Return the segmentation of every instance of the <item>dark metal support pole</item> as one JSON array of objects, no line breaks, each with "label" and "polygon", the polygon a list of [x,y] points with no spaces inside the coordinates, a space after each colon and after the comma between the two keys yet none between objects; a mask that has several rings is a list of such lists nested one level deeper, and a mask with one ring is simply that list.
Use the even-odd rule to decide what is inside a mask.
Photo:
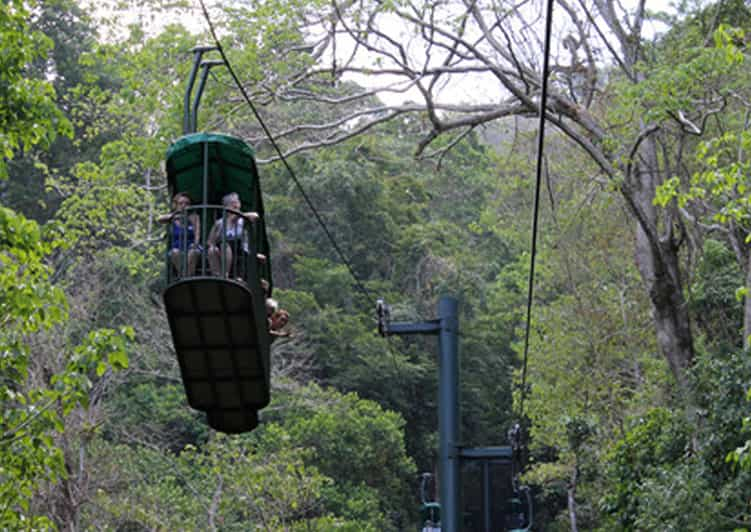
[{"label": "dark metal support pole", "polygon": [[200,65],[202,70],[195,96],[194,97],[191,118],[191,132],[196,133],[198,130],[198,111],[209,73],[211,68],[218,65],[224,65],[223,61],[220,61],[203,61]]},{"label": "dark metal support pole", "polygon": [[190,104],[192,90],[195,82],[196,77],[203,53],[216,49],[216,46],[197,46],[190,51],[194,53],[194,61],[186,89],[184,100],[184,115],[183,134],[187,134],[191,133],[191,102]]},{"label": "dark metal support pole", "polygon": [[459,328],[458,315],[458,302],[456,298],[444,296],[439,300],[438,319],[419,323],[390,323],[388,306],[381,300],[378,304],[379,318],[379,331],[384,335],[421,334],[437,334],[439,338],[439,402],[438,406],[439,444],[439,473],[441,520],[441,532],[459,532],[460,485],[459,412],[458,404],[459,376],[458,335]]},{"label": "dark metal support pole", "polygon": [[197,132],[197,116],[201,98],[203,93],[210,69],[205,63],[202,63],[201,68],[201,74],[195,96],[194,95],[191,117],[191,132],[193,133]]},{"label": "dark metal support pole", "polygon": [[458,343],[458,303],[455,298],[444,296],[439,301],[440,334],[439,385],[439,468],[441,516],[441,532],[457,532],[459,528],[459,459],[457,448],[459,437],[459,419],[458,400],[459,378]]},{"label": "dark metal support pole", "polygon": [[194,63],[189,77],[184,99],[184,113],[183,134],[188,135],[191,131],[191,116],[190,111],[191,107],[190,104],[191,94],[198,69],[202,52],[196,50],[195,55]]},{"label": "dark metal support pole", "polygon": [[202,271],[205,276],[211,265],[207,265],[209,249],[207,242],[208,231],[209,231],[208,225],[209,221],[207,209],[205,206],[209,204],[208,192],[209,174],[209,145],[208,141],[204,141],[202,146],[203,164],[202,187],[202,196],[201,221],[201,240],[204,244],[204,248],[201,253]]}]

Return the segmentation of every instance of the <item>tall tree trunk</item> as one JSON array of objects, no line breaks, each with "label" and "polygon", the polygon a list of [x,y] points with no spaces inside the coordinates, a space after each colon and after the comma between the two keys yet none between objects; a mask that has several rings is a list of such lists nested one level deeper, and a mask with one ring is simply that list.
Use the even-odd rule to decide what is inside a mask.
[{"label": "tall tree trunk", "polygon": [[684,393],[687,388],[686,372],[693,358],[693,341],[686,301],[683,294],[678,261],[678,251],[672,240],[660,243],[659,252],[655,253],[652,247],[646,243],[643,229],[637,228],[636,261],[650,298],[658,343],[669,364],[672,373]]},{"label": "tall tree trunk", "polygon": [[[683,291],[679,257],[679,246],[674,237],[674,224],[669,210],[659,209],[653,204],[656,188],[660,184],[661,166],[655,135],[659,133],[659,127],[653,124],[640,123],[641,130],[631,150],[621,190],[627,205],[636,220],[637,229],[634,254],[637,267],[650,299],[658,344],[668,363],[684,399],[688,399],[688,385],[686,372],[693,359],[693,340],[687,306]],[[621,47],[621,68],[636,83],[643,82],[646,76],[634,67],[641,57],[641,29],[645,14],[645,0],[639,1],[629,27],[623,26],[617,17],[614,0],[595,0],[598,10]],[[614,167],[620,166],[618,159],[611,161]],[[662,167],[669,166],[669,161],[663,160]]]},{"label": "tall tree trunk", "polygon": [[646,142],[639,154],[641,158],[640,163],[635,164],[633,174],[625,178],[631,183],[623,188],[628,204],[637,221],[635,249],[635,261],[650,298],[658,343],[685,400],[689,391],[686,372],[693,360],[693,340],[687,305],[683,291],[679,255],[679,246],[675,239],[673,223],[670,212],[657,209],[653,202],[659,174],[659,168],[654,141]]}]

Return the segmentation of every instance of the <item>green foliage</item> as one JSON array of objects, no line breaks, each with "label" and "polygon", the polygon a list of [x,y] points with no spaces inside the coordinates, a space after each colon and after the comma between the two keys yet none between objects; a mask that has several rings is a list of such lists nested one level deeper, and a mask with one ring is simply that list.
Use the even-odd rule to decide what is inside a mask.
[{"label": "green foliage", "polygon": [[277,422],[265,422],[252,435],[230,437],[213,433],[208,441],[197,446],[188,444],[175,455],[141,445],[125,446],[99,439],[92,448],[92,459],[99,469],[102,479],[118,475],[117,487],[98,491],[94,502],[85,508],[86,522],[107,523],[112,526],[166,527],[172,529],[204,529],[215,526],[225,530],[245,530],[256,527],[272,530],[327,530],[331,527],[346,530],[385,530],[387,526],[383,511],[403,493],[405,477],[411,477],[414,469],[403,448],[403,422],[394,414],[383,411],[373,403],[312,386],[294,392],[287,403],[277,398],[270,409],[283,408],[286,414]]},{"label": "green foliage", "polygon": [[624,438],[615,445],[608,460],[609,466],[609,474],[614,480],[616,491],[603,499],[603,510],[614,516],[617,527],[628,530],[634,529],[641,504],[644,504],[644,482],[653,476],[658,475],[670,465],[680,460],[688,454],[689,429],[682,417],[674,415],[668,409],[658,408],[651,411],[645,416],[637,420],[635,425],[627,431]]},{"label": "green foliage", "polygon": [[[331,389],[325,390],[310,384],[283,402],[285,415],[277,421],[288,437],[298,445],[315,450],[309,461],[325,475],[337,481],[325,489],[325,507],[337,515],[362,522],[381,516],[377,529],[383,529],[385,516],[395,513],[402,513],[411,506],[412,481],[415,477],[415,467],[412,459],[407,456],[404,441],[405,422],[397,413],[387,411],[374,402],[358,398],[356,394],[343,395]],[[263,441],[270,441],[266,433],[270,430],[278,430],[274,424],[259,430]]]},{"label": "green foliage", "polygon": [[[224,22],[236,41],[244,45],[244,53],[237,61],[248,68],[243,68],[248,80],[267,82],[272,89],[285,82],[291,74],[297,72],[301,67],[313,65],[313,57],[307,53],[289,53],[289,46],[305,44],[299,28],[306,16],[319,14],[319,10],[324,3],[319,0],[306,1],[298,0],[274,0],[270,2],[253,1],[241,6],[233,6],[226,9]],[[285,61],[276,60],[282,53],[285,57]]]},{"label": "green foliage", "polygon": [[18,528],[27,522],[32,527],[48,527],[48,519],[30,514],[30,502],[35,487],[40,481],[57,478],[63,471],[60,453],[55,447],[52,437],[53,431],[60,426],[60,419],[53,407],[61,395],[47,388],[26,390],[30,353],[26,341],[27,335],[52,326],[66,316],[65,300],[61,291],[51,286],[48,280],[49,272],[42,261],[49,250],[40,240],[40,232],[36,223],[27,220],[4,207],[0,208],[0,317],[2,325],[0,329],[0,372],[4,377],[0,387],[0,411],[3,417],[0,426],[0,526],[11,529]]},{"label": "green foliage", "polygon": [[[319,514],[320,490],[329,480],[303,462],[306,451],[279,441],[272,452],[259,453],[250,446],[246,438],[218,436],[200,449],[189,445],[178,455],[167,455],[144,447],[132,448],[99,442],[94,449],[94,460],[106,467],[102,474],[128,475],[130,482],[120,483],[117,489],[99,490],[95,502],[86,511],[88,520],[108,523],[112,526],[166,527],[172,529],[206,529],[219,526],[224,530],[246,530],[257,526],[272,530],[280,530]],[[110,461],[115,467],[103,465]]]},{"label": "green foliage", "polygon": [[0,116],[0,153],[2,157],[0,164],[0,178],[7,178],[6,161],[13,158],[17,150],[40,144],[47,144],[53,140],[56,134],[72,135],[71,125],[55,104],[55,94],[52,84],[42,77],[32,77],[27,75],[27,68],[30,63],[46,54],[51,47],[51,40],[39,31],[31,31],[29,25],[30,13],[36,8],[36,2],[15,1],[4,2],[0,8],[0,47],[3,51],[0,61]]},{"label": "green foliage", "polygon": [[86,408],[93,383],[106,372],[128,367],[127,343],[134,339],[129,327],[118,331],[103,329],[90,332],[80,344],[65,352],[65,363],[61,371],[48,374],[43,382],[29,372],[31,357],[30,341],[34,334],[49,330],[67,318],[67,305],[62,291],[50,283],[48,267],[43,263],[53,246],[42,242],[38,225],[0,206],[0,323],[0,372],[4,376],[0,388],[0,517],[0,527],[9,529],[32,528],[48,528],[53,525],[46,516],[35,515],[31,508],[32,498],[42,483],[56,481],[66,476],[62,453],[55,443],[54,437],[64,429],[64,420],[78,405]]},{"label": "green foliage", "polygon": [[742,440],[742,434],[739,430],[739,421],[743,416],[747,406],[745,400],[751,375],[751,362],[742,351],[734,350],[727,352],[707,352],[700,355],[692,371],[692,377],[702,429],[706,438],[702,450],[706,455],[706,462],[716,471],[729,475],[730,471],[722,460],[727,449],[737,446]]},{"label": "green foliage", "polygon": [[[726,461],[737,465],[743,469],[747,470],[751,470],[751,439],[744,441],[743,445],[738,447],[730,452],[726,457]],[[751,429],[751,416],[744,416],[742,423],[743,432],[748,433]],[[750,389],[747,395],[747,399],[751,402],[751,391]]]},{"label": "green foliage", "polygon": [[[725,354],[702,353],[691,374],[698,408],[694,423],[688,423],[684,414],[656,408],[638,420],[609,451],[607,474],[610,483],[601,502],[604,510],[614,518],[607,524],[629,530],[661,529],[672,530],[704,530],[712,528],[729,529],[748,520],[750,515],[746,495],[751,487],[751,474],[741,468],[735,468],[724,459],[728,451],[742,446],[743,440],[738,421],[744,411],[747,386],[751,373],[751,366],[745,354],[737,351]],[[733,462],[732,452],[727,458]]]},{"label": "green foliage", "polygon": [[302,256],[294,263],[293,268],[296,279],[296,284],[300,289],[307,290],[314,296],[317,304],[322,307],[328,305],[350,306],[346,303],[352,299],[350,295],[353,290],[353,286],[349,272],[344,265],[337,265],[327,260]]},{"label": "green foliage", "polygon": [[634,110],[639,109],[639,117],[645,124],[672,122],[678,116],[690,110],[688,119],[700,124],[700,117],[706,101],[705,87],[709,86],[720,93],[729,96],[737,87],[738,79],[737,70],[744,62],[743,50],[738,46],[738,37],[743,34],[741,29],[721,25],[714,33],[714,46],[705,46],[704,42],[689,43],[686,39],[680,51],[681,56],[669,62],[657,62],[654,66],[643,64],[639,68],[648,75],[641,83],[623,82],[617,87],[624,92],[621,101],[626,105],[618,111],[621,119],[631,120],[635,119]]},{"label": "green foliage", "polygon": [[138,185],[122,183],[123,175],[109,175],[100,167],[91,163],[84,163],[76,169],[76,182],[61,205],[57,217],[63,229],[67,245],[76,247],[84,255],[111,245],[137,245],[145,239],[144,226],[134,222],[147,211],[152,198]]},{"label": "green foliage", "polygon": [[[9,178],[4,185],[3,197],[9,206],[28,217],[43,222],[49,219],[57,207],[59,199],[55,191],[45,189],[45,181],[48,176],[66,175],[75,163],[95,157],[109,132],[96,136],[88,136],[83,143],[80,137],[86,128],[79,111],[86,105],[75,95],[78,86],[90,72],[80,59],[89,53],[96,44],[96,31],[92,22],[75,0],[50,0],[37,3],[29,20],[29,31],[43,33],[51,41],[52,47],[27,66],[27,77],[49,80],[54,87],[56,103],[71,126],[73,136],[57,135],[52,142],[33,146],[25,145],[22,153],[17,155],[8,165]],[[99,113],[103,107],[99,101]]]},{"label": "green foliage", "polygon": [[114,392],[107,404],[108,418],[102,429],[103,436],[112,441],[128,440],[136,440],[142,445],[148,445],[174,453],[179,453],[188,445],[201,446],[208,440],[210,431],[203,414],[187,407],[184,389],[181,382],[143,382],[132,378]]},{"label": "green foliage", "polygon": [[719,241],[708,239],[704,244],[693,281],[690,287],[689,303],[701,330],[707,337],[707,342],[721,349],[725,346],[739,348],[742,338],[740,331],[742,330],[743,306],[737,295],[738,289],[744,284],[743,275],[738,266],[736,257],[728,247]]},{"label": "green foliage", "polygon": [[709,214],[712,221],[727,225],[733,223],[738,224],[748,234],[748,222],[751,215],[747,191],[749,187],[748,178],[749,164],[742,155],[751,149],[751,134],[745,130],[737,133],[729,131],[702,142],[697,148],[696,156],[703,169],[693,175],[689,189],[684,192],[680,187],[680,180],[674,176],[658,189],[655,201],[658,205],[664,206],[675,198],[681,207],[690,203],[705,202],[713,207]]},{"label": "green foliage", "polygon": [[41,234],[37,224],[18,215],[9,209],[0,206],[0,258],[2,265],[0,272],[0,313],[6,342],[21,339],[10,335],[30,333],[61,320],[65,312],[65,303],[63,293],[48,283],[49,270],[42,260],[52,251],[52,245],[41,242]]},{"label": "green foliage", "polygon": [[[628,416],[659,400],[668,381],[666,363],[654,355],[654,341],[642,318],[647,308],[641,292],[638,273],[627,255],[607,251],[630,237],[628,228],[621,224],[615,207],[602,195],[590,197],[586,218],[568,206],[581,202],[581,195],[575,189],[569,197],[560,200],[554,220],[544,221],[542,235],[550,235],[544,242],[537,272],[527,367],[527,390],[525,400],[525,414],[530,420],[531,451],[535,461],[527,474],[547,490],[552,501],[558,501],[560,486],[568,485],[574,472],[579,471],[578,502],[584,507],[588,502],[593,516],[597,513],[592,502],[597,493],[598,475],[586,472],[604,467],[602,452],[616,438]],[[496,327],[502,318],[512,330],[523,322],[529,257],[523,255],[497,278]],[[569,184],[564,174],[553,183],[557,189],[565,189]],[[523,343],[518,341],[513,347],[519,360],[523,355]],[[514,404],[518,407],[521,401],[521,390],[515,390]],[[517,304],[507,309],[509,300]]]}]

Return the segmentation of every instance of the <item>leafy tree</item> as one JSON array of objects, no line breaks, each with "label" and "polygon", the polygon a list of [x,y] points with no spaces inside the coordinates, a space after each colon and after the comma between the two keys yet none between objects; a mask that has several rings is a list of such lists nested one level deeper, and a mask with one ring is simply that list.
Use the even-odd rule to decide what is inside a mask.
[{"label": "leafy tree", "polygon": [[3,199],[8,206],[41,223],[49,219],[58,205],[57,194],[44,186],[48,175],[66,174],[75,163],[95,157],[109,132],[102,132],[98,135],[90,136],[83,143],[80,137],[85,128],[81,102],[76,100],[76,90],[86,76],[91,76],[90,69],[81,58],[91,53],[96,45],[96,31],[92,22],[83,9],[74,0],[53,0],[35,3],[27,22],[29,31],[43,35],[50,45],[38,53],[26,67],[26,77],[48,80],[54,89],[54,102],[70,125],[70,135],[58,135],[50,142],[33,146],[29,145],[8,164],[9,179],[3,185]]},{"label": "leafy tree", "polygon": [[43,483],[64,480],[67,475],[63,453],[56,445],[56,437],[63,431],[66,418],[79,406],[87,407],[92,382],[112,368],[127,367],[126,340],[132,335],[126,330],[120,333],[110,329],[93,330],[76,346],[66,353],[65,362],[59,371],[47,374],[41,383],[29,371],[32,360],[31,337],[64,321],[67,316],[67,305],[63,292],[49,281],[50,270],[43,262],[55,245],[44,241],[37,224],[3,207],[0,211],[0,236],[2,268],[0,272],[0,349],[3,354],[0,371],[4,377],[0,389],[0,408],[3,412],[0,427],[0,460],[3,464],[0,486],[0,526],[10,529],[52,527],[49,517],[35,512],[31,505],[34,496]]},{"label": "leafy tree", "polygon": [[[726,461],[734,464],[747,471],[751,470],[751,439],[748,439],[726,455]],[[742,425],[743,433],[747,434],[751,428],[751,416],[744,416],[742,419]],[[751,391],[750,389],[747,395],[747,400],[751,402]]]},{"label": "leafy tree", "polygon": [[[374,402],[358,398],[356,394],[343,395],[333,390],[325,390],[310,384],[284,401],[284,415],[277,422],[297,445],[315,450],[309,462],[335,482],[324,489],[325,507],[337,515],[364,522],[379,516],[381,520],[380,528],[387,525],[385,519],[400,513],[403,519],[413,503],[412,486],[415,475],[414,462],[406,455],[404,443],[404,421],[398,414],[384,410]],[[273,424],[260,430],[264,442],[267,432],[275,430]]]},{"label": "leafy tree", "polygon": [[655,409],[628,431],[625,438],[614,447],[610,470],[617,480],[617,492],[605,498],[605,510],[616,517],[616,526],[625,529],[633,529],[635,525],[635,518],[639,511],[639,506],[645,502],[643,498],[643,480],[658,474],[666,466],[675,462],[680,462],[687,449],[689,437],[689,429],[681,418],[673,415],[665,409]]},{"label": "leafy tree", "polygon": [[725,462],[726,450],[741,447],[744,439],[738,428],[738,420],[743,414],[750,368],[746,354],[734,351],[724,354],[702,353],[692,371],[692,382],[700,411],[693,427],[678,415],[666,409],[654,409],[644,416],[634,419],[623,437],[609,449],[605,494],[602,500],[603,509],[615,520],[603,523],[606,530],[615,526],[628,530],[638,530],[662,527],[669,529],[702,530],[712,527],[731,530],[749,523],[747,494],[751,481],[749,472]]},{"label": "leafy tree", "polygon": [[[711,112],[704,117],[700,128],[694,124],[695,134],[704,134],[704,139],[695,147],[696,161],[691,174],[679,173],[668,180],[657,190],[656,202],[663,207],[669,204],[676,205],[680,214],[699,239],[708,234],[715,238],[723,238],[729,243],[736,257],[739,267],[745,274],[748,270],[747,242],[749,233],[747,228],[748,208],[745,191],[749,184],[745,181],[748,119],[742,117],[746,107],[744,94],[737,89],[748,75],[744,49],[735,46],[744,29],[722,26],[714,34],[716,45],[714,52],[698,54],[687,65],[683,74],[687,79],[683,81],[689,85],[696,76],[711,75],[720,95],[727,91],[733,97],[727,102],[733,111],[721,114]],[[751,303],[746,302],[744,313],[744,346],[751,331]],[[708,120],[708,116],[718,114],[715,128]],[[749,280],[745,278],[742,284],[747,285]],[[749,291],[746,286],[741,294]]]},{"label": "leafy tree", "polygon": [[17,151],[40,143],[47,144],[53,140],[57,134],[71,135],[71,125],[55,104],[55,94],[52,84],[42,77],[28,76],[27,67],[36,59],[45,55],[51,48],[51,40],[39,31],[30,31],[29,18],[36,6],[36,2],[11,1],[3,3],[0,9],[0,35],[2,47],[5,51],[0,62],[0,100],[3,104],[0,108],[0,128],[3,132],[0,139],[3,160],[0,164],[0,178],[7,178],[6,160],[13,158]]},{"label": "leafy tree", "polygon": [[742,329],[743,304],[738,296],[744,283],[742,272],[733,253],[723,242],[709,238],[704,243],[702,253],[699,258],[690,288],[689,303],[696,318],[698,327],[704,337],[704,341],[714,349],[721,351],[741,347],[741,339],[739,333]]},{"label": "leafy tree", "polygon": [[[189,445],[176,454],[135,441],[127,446],[99,438],[92,444],[92,457],[101,487],[83,509],[85,523],[99,527],[121,527],[125,526],[241,530],[256,526],[271,530],[326,530],[332,527],[345,530],[383,530],[390,526],[384,511],[404,496],[405,477],[412,477],[413,465],[404,453],[402,423],[395,414],[382,411],[374,403],[311,386],[303,389],[293,386],[284,394],[275,394],[274,403],[264,413],[264,423],[250,435],[230,437],[214,433],[199,446]],[[385,462],[387,467],[372,463],[374,459]]]}]

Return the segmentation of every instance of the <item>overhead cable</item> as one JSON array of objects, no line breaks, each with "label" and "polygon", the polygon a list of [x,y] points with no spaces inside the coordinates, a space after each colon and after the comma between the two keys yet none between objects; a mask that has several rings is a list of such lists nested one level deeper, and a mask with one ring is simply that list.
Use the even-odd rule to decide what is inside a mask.
[{"label": "overhead cable", "polygon": [[548,89],[550,46],[552,30],[552,17],[554,0],[547,0],[541,87],[541,92],[539,104],[539,124],[537,140],[536,169],[536,180],[533,213],[532,236],[530,264],[528,283],[527,306],[522,371],[520,406],[520,419],[524,417],[524,403],[527,392],[526,388],[527,368],[528,358],[535,271],[535,262],[537,247],[537,241],[540,195],[543,167],[544,138],[546,119],[546,108]]}]

